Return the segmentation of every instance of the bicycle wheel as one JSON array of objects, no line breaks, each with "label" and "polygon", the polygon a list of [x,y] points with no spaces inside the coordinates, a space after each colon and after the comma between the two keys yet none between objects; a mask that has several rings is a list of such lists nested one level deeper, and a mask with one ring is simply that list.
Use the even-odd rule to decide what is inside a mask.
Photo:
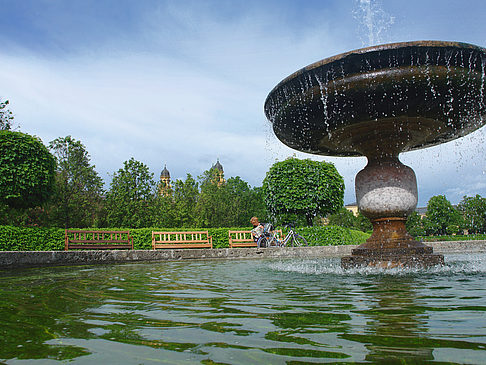
[{"label": "bicycle wheel", "polygon": [[277,239],[274,234],[270,234],[267,238],[267,247],[275,247],[279,246],[279,243]]},{"label": "bicycle wheel", "polygon": [[259,248],[263,248],[268,247],[268,241],[266,237],[265,236],[261,236],[257,241],[257,247]]},{"label": "bicycle wheel", "polygon": [[294,234],[293,238],[292,239],[292,245],[295,246],[299,247],[300,246],[308,246],[306,239],[298,234]]}]

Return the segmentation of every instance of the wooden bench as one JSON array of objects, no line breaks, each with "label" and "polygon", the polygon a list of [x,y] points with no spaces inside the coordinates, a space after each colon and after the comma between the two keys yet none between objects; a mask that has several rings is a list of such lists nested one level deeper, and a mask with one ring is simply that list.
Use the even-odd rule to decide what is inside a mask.
[{"label": "wooden bench", "polygon": [[231,230],[228,232],[229,236],[229,246],[230,248],[239,247],[257,247],[257,242],[255,242],[251,233],[251,231],[231,231]]},{"label": "wooden bench", "polygon": [[96,250],[105,249],[133,249],[133,237],[131,237],[129,231],[108,231],[86,230],[65,230],[65,251],[72,249],[92,249]]},{"label": "wooden bench", "polygon": [[[229,233],[229,246],[230,248],[239,247],[257,247],[257,242],[255,242],[251,233],[251,231],[231,231],[231,230],[227,233]],[[280,238],[282,238],[282,231],[280,230],[273,231],[277,233],[278,233]]]},{"label": "wooden bench", "polygon": [[178,232],[160,232],[152,231],[152,249],[154,250],[160,248],[174,249],[181,248],[212,248],[212,236],[209,236],[208,231],[200,231]]}]

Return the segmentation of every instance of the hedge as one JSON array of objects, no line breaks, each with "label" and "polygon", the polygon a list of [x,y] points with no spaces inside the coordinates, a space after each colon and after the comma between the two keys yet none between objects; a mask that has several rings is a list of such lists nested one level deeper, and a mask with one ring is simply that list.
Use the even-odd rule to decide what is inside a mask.
[{"label": "hedge", "polygon": [[467,235],[451,235],[429,236],[419,236],[415,239],[422,240],[427,242],[446,241],[459,241],[480,240],[486,240],[486,234],[471,234]]},{"label": "hedge", "polygon": [[[39,251],[64,250],[64,229],[60,228],[21,227],[9,226],[0,226],[0,251]],[[297,232],[307,239],[308,243],[313,246],[326,245],[360,244],[368,238],[369,234],[337,226],[322,226],[317,227],[307,227],[295,229]],[[134,241],[134,249],[145,250],[151,249],[151,231],[189,231],[208,230],[213,239],[213,248],[224,248],[229,247],[228,238],[228,230],[248,230],[251,228],[245,227],[237,227],[233,228],[149,228],[129,229]],[[102,230],[127,230],[123,228],[107,228]],[[283,233],[288,233],[285,229]]]},{"label": "hedge", "polygon": [[[314,227],[304,227],[296,229],[296,232],[305,238],[310,246],[344,245],[358,245],[365,242],[370,235],[371,234],[339,226],[316,226]],[[287,234],[286,229],[282,233]]]},{"label": "hedge", "polygon": [[6,226],[0,226],[0,251],[47,251],[64,250],[64,229],[56,228],[37,228]]}]

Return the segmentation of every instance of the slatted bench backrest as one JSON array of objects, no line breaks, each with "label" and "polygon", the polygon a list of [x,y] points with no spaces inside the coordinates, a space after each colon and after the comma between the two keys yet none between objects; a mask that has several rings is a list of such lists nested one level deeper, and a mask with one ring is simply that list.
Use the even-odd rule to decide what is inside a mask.
[{"label": "slatted bench backrest", "polygon": [[130,235],[130,231],[106,231],[84,230],[65,230],[65,250],[72,249],[101,249],[124,248],[133,249],[133,239]]},{"label": "slatted bench backrest", "polygon": [[255,242],[251,233],[251,231],[231,231],[231,230],[227,233],[229,233],[229,244],[230,248],[235,247],[257,247],[257,243]]},{"label": "slatted bench backrest", "polygon": [[212,248],[212,238],[207,231],[198,231],[176,232],[160,232],[152,231],[152,249],[163,248]]}]

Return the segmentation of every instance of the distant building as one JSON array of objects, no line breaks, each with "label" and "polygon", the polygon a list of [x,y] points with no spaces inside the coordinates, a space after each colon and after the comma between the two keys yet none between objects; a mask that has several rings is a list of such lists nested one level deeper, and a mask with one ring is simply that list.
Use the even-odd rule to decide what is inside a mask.
[{"label": "distant building", "polygon": [[159,195],[163,196],[167,196],[169,195],[172,188],[170,180],[170,174],[165,164],[163,171],[162,169],[162,171],[160,176],[159,191]]},{"label": "distant building", "polygon": [[216,163],[213,165],[211,169],[215,169],[217,171],[216,176],[216,181],[213,181],[219,186],[220,186],[225,182],[224,175],[224,171],[222,166],[218,159]]},{"label": "distant building", "polygon": [[416,211],[420,216],[422,220],[426,215],[427,207],[418,207],[415,209],[415,213]]},{"label": "distant building", "polygon": [[358,216],[359,211],[357,203],[352,203],[354,204],[349,204],[345,206],[346,209],[352,212],[354,216]]}]

